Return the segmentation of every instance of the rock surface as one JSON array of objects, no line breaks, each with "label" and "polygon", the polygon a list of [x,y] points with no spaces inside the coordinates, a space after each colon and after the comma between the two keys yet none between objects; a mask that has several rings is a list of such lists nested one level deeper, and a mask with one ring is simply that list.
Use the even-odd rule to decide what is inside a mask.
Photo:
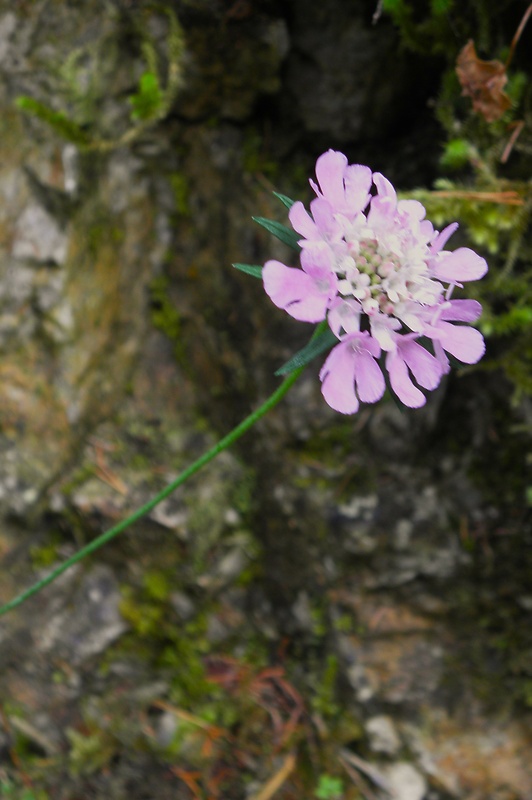
[{"label": "rock surface", "polygon": [[[341,419],[322,402],[313,364],[280,405],[237,444],[120,537],[0,621],[0,791],[19,800],[29,786],[37,800],[212,797],[233,800],[270,797],[277,780],[279,798],[313,797],[321,775],[343,782],[346,800],[394,793],[397,800],[526,800],[532,797],[531,737],[530,518],[522,494],[525,456],[520,437],[526,414],[511,404],[498,374],[452,376],[421,412],[404,413],[387,403]],[[301,197],[316,155],[332,145],[403,180],[424,183],[435,158],[410,145],[423,131],[432,65],[420,79],[419,63],[404,56],[389,21],[372,27],[366,4],[204,0],[177,4],[0,2],[0,404],[0,601],[4,602],[150,498],[278,386],[274,370],[308,340],[308,332],[272,309],[259,282],[230,269],[231,263],[290,257],[283,245],[252,225],[251,214],[286,219],[270,189]],[[108,140],[132,131],[131,99],[146,68],[147,45],[155,42],[161,71],[169,61],[170,8],[175,7],[184,28],[183,87],[165,116],[123,145],[102,150],[66,141],[36,117],[16,111],[15,98],[24,93],[72,116],[86,136]]]}]

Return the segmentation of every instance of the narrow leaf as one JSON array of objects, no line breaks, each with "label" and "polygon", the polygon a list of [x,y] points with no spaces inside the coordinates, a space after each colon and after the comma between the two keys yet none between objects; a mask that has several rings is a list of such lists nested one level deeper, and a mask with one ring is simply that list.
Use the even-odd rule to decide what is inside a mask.
[{"label": "narrow leaf", "polygon": [[18,108],[27,113],[32,114],[51,126],[60,136],[82,148],[88,145],[90,140],[87,134],[77,123],[70,119],[62,112],[56,111],[32,97],[23,95],[16,98],[15,104]]},{"label": "narrow leaf", "polygon": [[298,251],[301,249],[298,243],[300,236],[293,230],[276,221],[267,219],[262,217],[252,217],[252,219],[287,245]]},{"label": "narrow leaf", "polygon": [[274,373],[278,376],[289,374],[298,368],[305,365],[323,352],[331,348],[332,345],[339,342],[337,338],[329,328],[312,338],[306,346],[299,351],[287,362]]},{"label": "narrow leaf", "polygon": [[232,266],[238,270],[243,272],[252,276],[261,279],[263,266],[245,264],[239,263],[233,263]]},{"label": "narrow leaf", "polygon": [[274,191],[273,193],[275,197],[277,197],[283,204],[287,209],[291,208],[295,201],[294,201],[285,195],[282,194]]}]

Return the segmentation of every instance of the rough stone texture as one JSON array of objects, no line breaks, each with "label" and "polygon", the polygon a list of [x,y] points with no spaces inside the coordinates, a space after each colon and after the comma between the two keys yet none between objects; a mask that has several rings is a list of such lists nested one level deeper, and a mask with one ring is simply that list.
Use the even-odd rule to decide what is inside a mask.
[{"label": "rough stone texture", "polygon": [[409,764],[404,762],[398,762],[387,769],[385,775],[391,788],[391,795],[398,800],[423,800],[427,790],[427,783],[421,774]]},{"label": "rough stone texture", "polygon": [[392,755],[396,754],[400,748],[401,743],[395,728],[391,719],[384,715],[380,715],[368,719],[365,725],[370,741],[370,747],[373,751]]},{"label": "rough stone texture", "polygon": [[104,567],[100,567],[86,575],[67,609],[49,609],[49,616],[38,632],[34,646],[43,653],[50,653],[74,665],[80,664],[92,657],[103,653],[109,645],[120,637],[128,627],[119,612],[119,597],[118,588],[111,572]]},{"label": "rough stone texture", "polygon": [[[520,495],[506,480],[501,453],[527,415],[511,408],[498,378],[471,375],[447,381],[420,412],[401,414],[391,403],[364,410],[354,419],[340,419],[321,401],[314,364],[275,411],[245,439],[125,534],[0,623],[0,751],[9,753],[21,736],[30,754],[51,759],[48,776],[32,771],[34,786],[58,798],[190,798],[183,775],[219,780],[221,766],[234,776],[222,791],[202,783],[205,792],[232,800],[265,787],[293,751],[318,774],[341,774],[349,788],[368,797],[391,785],[399,800],[528,800],[532,795],[530,752],[530,527]],[[0,130],[0,598],[2,602],[141,504],[243,417],[278,384],[272,372],[308,339],[308,331],[271,308],[258,281],[231,270],[230,264],[291,256],[250,222],[251,214],[286,219],[270,188],[304,197],[304,181],[319,150],[338,145],[360,158],[375,154],[375,167],[422,182],[428,157],[400,147],[401,128],[421,136],[423,113],[415,114],[419,72],[403,57],[389,23],[372,28],[365,3],[186,2],[178,6],[188,43],[183,66],[186,84],[167,118],[130,145],[101,154],[83,152],[12,106],[21,92],[79,114],[88,131],[109,137],[128,129],[128,96],[142,70],[140,25],[166,50],[167,17],[143,4],[85,2],[0,4],[0,68],[2,75]],[[94,108],[65,100],[57,70],[74,48],[81,48],[83,87]],[[314,790],[300,768],[288,773],[279,798],[311,797]],[[356,780],[341,765],[344,746],[357,755]],[[11,758],[0,779],[19,780],[16,759]],[[516,475],[525,466],[516,443]],[[217,688],[204,684],[204,668]]]}]

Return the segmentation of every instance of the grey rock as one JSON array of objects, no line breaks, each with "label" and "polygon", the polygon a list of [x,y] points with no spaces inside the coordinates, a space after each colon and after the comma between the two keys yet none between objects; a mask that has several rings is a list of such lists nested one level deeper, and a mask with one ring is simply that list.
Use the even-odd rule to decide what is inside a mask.
[{"label": "grey rock", "polygon": [[346,674],[349,682],[355,691],[356,698],[360,703],[365,703],[371,700],[375,694],[375,690],[371,685],[364,668],[361,663],[355,663],[347,668]]},{"label": "grey rock", "polygon": [[0,64],[2,64],[9,59],[12,43],[11,39],[17,27],[17,18],[15,14],[9,11],[0,18]]},{"label": "grey rock", "polygon": [[164,711],[160,716],[155,727],[155,738],[158,745],[163,748],[169,747],[173,740],[177,731],[179,724],[177,717],[172,713],[168,711]]},{"label": "grey rock", "polygon": [[184,621],[190,620],[194,616],[195,608],[193,601],[184,592],[176,591],[170,595],[170,602],[173,608],[180,618]]},{"label": "grey rock", "polygon": [[310,632],[313,628],[313,624],[312,609],[309,597],[307,592],[301,591],[298,595],[297,599],[292,608],[292,613],[299,626],[302,630]]},{"label": "grey rock", "polygon": [[36,633],[37,645],[41,651],[52,653],[78,666],[91,657],[100,654],[113,642],[127,630],[127,625],[119,612],[120,596],[115,578],[110,568],[102,565],[95,568],[83,578],[71,605],[64,597],[59,609],[50,615],[40,630]]},{"label": "grey rock", "polygon": [[410,764],[407,762],[398,762],[382,770],[391,787],[393,800],[423,800],[427,791],[427,782],[423,775]]},{"label": "grey rock", "polygon": [[390,717],[384,715],[380,715],[370,718],[365,724],[365,728],[369,738],[370,748],[375,752],[390,755],[396,754],[400,748],[401,743],[395,727]]},{"label": "grey rock", "polygon": [[64,263],[67,251],[68,237],[61,229],[54,218],[38,204],[29,204],[23,212],[17,224],[12,249],[12,255],[17,258],[46,263],[52,262],[59,265]]}]

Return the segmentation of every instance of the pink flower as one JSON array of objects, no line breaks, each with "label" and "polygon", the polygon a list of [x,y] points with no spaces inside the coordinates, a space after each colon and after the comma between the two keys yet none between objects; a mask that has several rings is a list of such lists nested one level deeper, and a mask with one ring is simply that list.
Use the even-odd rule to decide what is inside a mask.
[{"label": "pink flower", "polygon": [[424,405],[426,401],[425,395],[415,385],[410,376],[410,372],[419,385],[428,390],[433,390],[438,386],[444,370],[439,360],[413,339],[414,334],[408,334],[396,337],[396,349],[386,355],[386,366],[393,391],[404,405],[415,408]]},{"label": "pink flower", "polygon": [[453,252],[441,252],[431,263],[431,272],[432,276],[440,280],[452,283],[456,283],[460,281],[466,281],[477,280],[483,277],[487,271],[487,265],[485,260],[473,251],[468,248],[460,248]]},{"label": "pink flower", "polygon": [[263,270],[263,281],[266,292],[275,305],[285,310],[296,319],[309,322],[319,322],[325,319],[327,308],[336,293],[337,278],[331,267],[331,258],[328,250],[317,247],[311,250],[306,250],[301,253],[302,270],[287,267],[278,261],[272,260],[266,263]]},{"label": "pink flower", "polygon": [[449,373],[450,367],[445,351],[464,363],[471,364],[477,363],[484,354],[485,350],[484,339],[478,330],[461,325],[452,325],[453,321],[468,322],[474,322],[480,315],[482,310],[481,305],[476,300],[452,300],[433,310],[437,316],[433,324],[426,324],[425,329],[425,334],[432,339],[435,355],[441,364],[444,373]]},{"label": "pink flower", "polygon": [[443,250],[457,226],[454,222],[439,233],[433,227],[422,204],[414,200],[398,200],[393,185],[383,175],[359,164],[349,165],[344,154],[330,150],[316,160],[316,181],[309,181],[317,197],[310,203],[310,214],[299,201],[290,208],[289,220],[301,237],[301,269],[289,268],[277,261],[269,261],[263,269],[264,287],[274,303],[297,319],[311,322],[326,321],[340,343],[331,351],[320,374],[323,394],[330,406],[343,413],[355,413],[361,402],[376,402],[384,392],[384,377],[376,359],[382,358],[393,391],[406,406],[419,407],[427,401],[421,389],[434,390],[449,367],[448,353],[466,364],[476,363],[484,354],[484,341],[479,331],[469,326],[482,312],[477,301],[449,299],[455,286],[481,278],[488,268],[484,259],[466,246],[453,251]]},{"label": "pink flower", "polygon": [[372,172],[367,166],[359,165],[349,165],[346,157],[341,153],[329,150],[318,158],[316,165],[316,175],[318,184],[310,180],[311,185],[318,197],[324,197],[336,212],[352,217],[365,208],[370,198],[370,190],[372,182]]},{"label": "pink flower", "polygon": [[385,381],[381,370],[376,360],[381,352],[378,343],[366,332],[353,334],[347,337],[331,351],[324,364],[320,373],[322,384],[322,393],[327,403],[335,410],[345,414],[354,414],[359,409],[359,400],[369,403],[377,402],[383,395],[385,388]]}]

